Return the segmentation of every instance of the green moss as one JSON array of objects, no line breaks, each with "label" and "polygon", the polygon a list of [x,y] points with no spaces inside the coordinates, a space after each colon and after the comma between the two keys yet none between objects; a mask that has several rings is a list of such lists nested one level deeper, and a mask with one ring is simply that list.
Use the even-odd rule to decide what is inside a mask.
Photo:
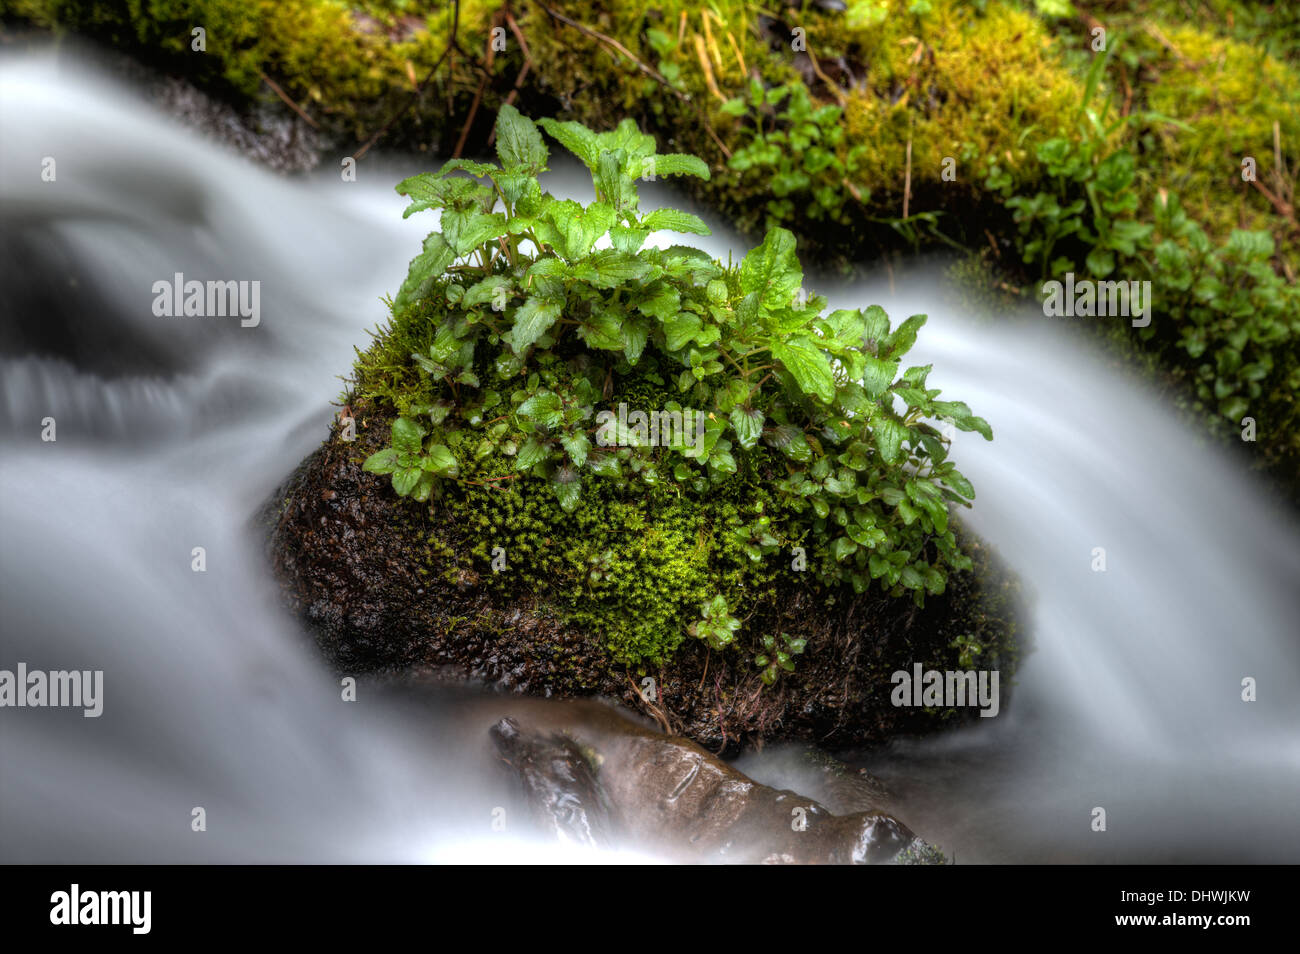
[{"label": "green moss", "polygon": [[[276,99],[269,78],[322,128],[341,136],[363,142],[400,108],[446,50],[453,20],[450,4],[419,16],[402,4],[373,0],[345,3],[335,0],[22,0],[15,12],[19,17],[60,32],[73,32],[132,54],[145,62],[184,75],[200,87],[238,102]],[[425,92],[425,102],[439,107],[415,111],[393,134],[395,140],[424,145],[443,136],[454,110],[447,110],[448,101],[468,102],[477,83],[469,63],[452,56],[445,61]],[[457,43],[465,50],[483,50],[500,0],[461,0]],[[193,50],[193,28],[205,30],[206,50]]]}]

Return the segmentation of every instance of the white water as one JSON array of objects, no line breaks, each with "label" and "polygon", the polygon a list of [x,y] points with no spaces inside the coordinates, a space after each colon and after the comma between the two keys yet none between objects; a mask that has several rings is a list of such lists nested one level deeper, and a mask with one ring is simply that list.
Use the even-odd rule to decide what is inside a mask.
[{"label": "white water", "polygon": [[[368,159],[354,184],[330,171],[310,182],[282,179],[222,153],[99,78],[39,58],[0,62],[0,333],[0,668],[104,669],[107,702],[99,720],[62,710],[0,710],[0,857],[4,860],[397,860],[538,857],[538,847],[487,831],[492,806],[513,804],[478,735],[461,732],[454,698],[342,704],[338,687],[280,607],[248,519],[267,494],[321,440],[354,348],[385,314],[379,297],[395,290],[430,221],[404,220],[391,184],[415,166]],[[1023,666],[1014,703],[973,729],[865,758],[902,796],[894,813],[963,860],[1300,860],[1300,553],[1293,519],[1265,503],[1261,490],[1142,390],[1096,359],[1085,340],[1033,313],[976,326],[942,306],[933,280],[911,273],[896,298],[879,282],[836,291],[833,306],[882,303],[896,320],[916,311],[930,314],[914,356],[937,367],[929,380],[991,421],[996,441],[960,434],[954,455],[980,494],[969,519],[1033,590],[1031,625],[1037,648]],[[237,319],[164,319],[151,314],[152,283],[181,271],[189,278],[261,280],[262,325],[242,329]],[[761,781],[790,777],[780,751],[745,759]],[[1259,679],[1259,702],[1240,701],[1244,676]],[[191,807],[207,808],[208,832],[190,831]],[[1094,806],[1108,809],[1108,832],[1088,830]],[[206,547],[208,572],[190,571],[192,547]],[[43,417],[57,418],[58,442],[40,441]],[[1091,572],[1093,547],[1106,548],[1108,572]],[[57,159],[57,181],[41,182],[42,157]],[[741,255],[740,244],[717,237],[713,251]],[[582,192],[557,175],[551,190]]]}]

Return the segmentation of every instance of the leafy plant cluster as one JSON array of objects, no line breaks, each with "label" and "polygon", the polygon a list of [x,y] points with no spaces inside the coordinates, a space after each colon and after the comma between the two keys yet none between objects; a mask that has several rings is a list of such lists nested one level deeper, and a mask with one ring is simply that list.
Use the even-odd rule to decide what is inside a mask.
[{"label": "leafy plant cluster", "polygon": [[1276,245],[1268,231],[1233,230],[1226,242],[1218,247],[1186,212],[1177,195],[1161,188],[1148,221],[1138,221],[1137,156],[1127,148],[1113,145],[1115,133],[1125,126],[1175,121],[1150,112],[1107,121],[1109,103],[1098,113],[1088,108],[1109,55],[1119,46],[1114,42],[1106,55],[1096,57],[1078,113],[1079,139],[1052,138],[1039,145],[1037,155],[1045,171],[1045,187],[1033,196],[1011,195],[1011,178],[990,159],[985,187],[1003,194],[1018,223],[1024,262],[1037,265],[1044,280],[1075,269],[1100,279],[1117,272],[1131,280],[1150,280],[1156,293],[1156,320],[1138,333],[1171,355],[1171,364],[1186,368],[1193,393],[1211,413],[1236,425],[1248,414],[1269,419],[1271,433],[1287,435],[1268,444],[1274,454],[1296,456],[1300,441],[1295,435],[1293,394],[1300,385],[1300,289],[1277,274],[1271,264]]},{"label": "leafy plant cluster", "polygon": [[1047,187],[1032,195],[1012,195],[1012,177],[1001,169],[995,157],[989,160],[985,188],[1004,196],[1006,206],[1013,211],[1021,238],[1020,249],[1025,263],[1038,265],[1042,280],[1077,267],[1073,254],[1086,253],[1083,263],[1094,277],[1103,278],[1115,271],[1117,258],[1130,261],[1148,243],[1154,227],[1135,220],[1138,201],[1135,185],[1137,160],[1130,150],[1112,147],[1117,131],[1143,122],[1172,121],[1152,113],[1136,113],[1109,119],[1109,101],[1100,113],[1089,108],[1105,70],[1107,60],[1116,47],[1114,43],[1105,55],[1094,59],[1075,118],[1076,137],[1055,136],[1038,145],[1036,155],[1043,168]]},{"label": "leafy plant cluster", "polygon": [[839,154],[844,135],[843,108],[833,104],[815,105],[804,83],[794,82],[765,89],[759,80],[751,77],[745,97],[733,97],[720,107],[723,114],[748,119],[741,131],[741,145],[728,161],[729,169],[747,175],[761,175],[770,198],[766,203],[768,227],[795,219],[795,201],[812,221],[828,220],[845,226],[852,222],[845,203],[844,190],[855,191],[863,202],[869,197],[870,189],[849,185],[859,172],[859,159],[869,150],[867,143],[855,145]]},{"label": "leafy plant cluster", "polygon": [[[366,470],[391,475],[395,492],[425,501],[485,462],[508,462],[506,478],[547,487],[565,513],[578,511],[597,480],[633,495],[650,487],[700,499],[745,482],[762,486],[773,504],[756,503],[723,529],[754,565],[799,546],[817,582],[865,591],[873,583],[895,596],[943,593],[948,571],[971,567],[949,526],[949,504],[966,505],[975,492],[948,457],[949,441],[933,422],[941,418],[991,439],[989,425],[960,401],[943,401],[927,383],[931,365],[902,367],[926,316],[915,315],[895,327],[880,307],[825,312],[825,299],[802,294],[803,277],[791,233],[776,228],[736,266],[725,267],[694,247],[646,245],[653,232],[709,233],[701,219],[674,209],[640,211],[636,182],[652,175],[709,175],[706,164],[691,155],[657,154],[654,140],[629,121],[599,135],[576,122],[532,121],[506,106],[497,120],[497,163],[457,160],[398,184],[410,201],[406,214],[439,209],[440,230],[430,233],[392,305],[396,316],[429,323],[427,347],[411,355],[422,385],[393,425],[392,443],[365,461]],[[599,446],[597,410],[643,385],[677,392],[678,407],[706,413],[702,440],[655,446],[625,433],[618,447]],[[537,178],[550,156],[537,125],[579,158],[591,173],[596,199],[586,206],[543,192]],[[707,598],[691,633],[721,650],[741,628],[726,593]],[[766,679],[771,682],[803,647],[764,645]]]}]

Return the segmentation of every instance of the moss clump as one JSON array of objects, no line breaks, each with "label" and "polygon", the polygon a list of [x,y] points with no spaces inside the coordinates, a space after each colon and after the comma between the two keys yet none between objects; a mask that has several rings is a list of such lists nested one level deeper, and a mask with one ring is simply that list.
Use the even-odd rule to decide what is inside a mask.
[{"label": "moss clump", "polygon": [[[456,134],[455,114],[466,109],[479,80],[466,54],[445,56],[452,33],[453,11],[450,4],[417,14],[404,3],[364,0],[349,5],[331,0],[34,0],[19,0],[13,12],[20,18],[61,33],[71,32],[126,52],[163,71],[179,73],[203,89],[235,102],[276,101],[273,83],[326,132],[343,139],[364,142],[409,101],[422,79],[430,78],[420,97],[426,108],[411,110],[389,141],[423,148]],[[456,43],[461,50],[484,50],[500,0],[460,0]],[[203,29],[205,50],[194,50],[196,27]]]}]

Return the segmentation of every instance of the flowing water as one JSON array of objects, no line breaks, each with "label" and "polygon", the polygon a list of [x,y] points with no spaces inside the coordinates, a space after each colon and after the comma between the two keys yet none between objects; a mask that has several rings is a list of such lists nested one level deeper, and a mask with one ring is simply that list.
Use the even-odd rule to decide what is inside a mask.
[{"label": "flowing water", "polygon": [[[442,689],[390,701],[363,684],[358,703],[342,703],[339,686],[277,601],[251,517],[279,481],[322,440],[354,348],[385,315],[380,296],[394,292],[431,221],[404,220],[391,184],[420,167],[414,160],[367,159],[357,181],[282,178],[225,153],[100,76],[46,56],[0,60],[0,601],[0,668],[104,670],[104,715],[86,720],[79,710],[6,709],[0,716],[0,860],[565,860],[559,849],[490,830],[493,809],[519,810],[509,783],[486,753],[485,720],[519,702]],[[930,381],[992,422],[995,442],[960,433],[953,454],[980,494],[968,520],[1026,582],[1035,647],[1019,674],[1014,703],[967,729],[855,757],[894,788],[898,816],[963,861],[1300,861],[1300,554],[1293,517],[1271,506],[1260,488],[1070,329],[1029,311],[982,324],[952,312],[929,273],[911,270],[893,294],[883,281],[831,289],[833,307],[881,303],[893,317],[929,313],[914,357],[936,365]],[[188,278],[261,281],[261,320],[155,317],[152,284],[180,272]],[[777,747],[741,760],[757,779],[798,788],[808,780],[790,748]],[[589,198],[570,169],[548,181],[550,190]],[[709,249],[740,257],[744,246],[721,231]],[[1258,680],[1258,702],[1241,701],[1242,678]],[[207,831],[191,831],[192,807],[206,809]],[[1107,809],[1107,831],[1091,831],[1093,808]],[[1107,571],[1092,572],[1093,548],[1106,548]],[[191,570],[193,548],[205,548],[206,573]],[[44,418],[56,419],[57,441],[41,441]],[[56,180],[42,181],[44,158],[55,158]],[[671,198],[649,187],[643,205]]]}]

